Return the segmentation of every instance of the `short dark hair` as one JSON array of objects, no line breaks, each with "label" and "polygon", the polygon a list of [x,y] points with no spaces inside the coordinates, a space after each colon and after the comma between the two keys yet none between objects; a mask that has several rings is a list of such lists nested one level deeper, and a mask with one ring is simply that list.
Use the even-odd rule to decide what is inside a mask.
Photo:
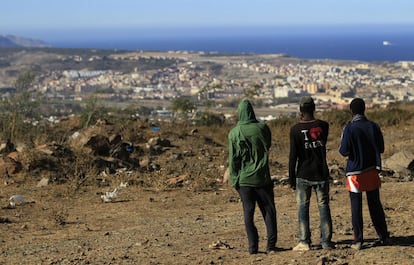
[{"label": "short dark hair", "polygon": [[309,96],[305,96],[301,98],[299,103],[300,107],[299,105],[300,112],[305,113],[313,113],[315,110],[315,104],[313,98]]},{"label": "short dark hair", "polygon": [[350,109],[353,115],[354,114],[358,114],[363,115],[365,111],[365,103],[363,99],[361,98],[356,98],[352,100],[350,104]]}]

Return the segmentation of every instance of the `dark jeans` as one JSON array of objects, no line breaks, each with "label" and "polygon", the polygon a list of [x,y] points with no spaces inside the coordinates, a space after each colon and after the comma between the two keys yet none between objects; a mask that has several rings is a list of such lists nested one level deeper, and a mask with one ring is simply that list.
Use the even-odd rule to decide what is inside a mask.
[{"label": "dark jeans", "polygon": [[[385,218],[385,214],[380,200],[380,196],[379,189],[371,191],[367,191],[366,194],[370,216],[376,232],[381,240],[386,240],[389,236],[387,226]],[[363,224],[362,201],[362,193],[349,192],[350,196],[352,217],[352,223],[354,234],[354,242],[363,242]]]},{"label": "dark jeans", "polygon": [[332,236],[332,222],[330,209],[329,202],[329,181],[309,181],[304,179],[298,178],[296,186],[296,200],[298,205],[298,209],[299,231],[298,235],[300,242],[311,244],[311,236],[309,220],[309,209],[310,201],[312,190],[315,191],[317,199],[317,203],[319,211],[320,221],[321,244],[323,245],[329,246],[331,242]]},{"label": "dark jeans", "polygon": [[263,217],[266,226],[267,236],[267,250],[275,249],[277,238],[277,230],[276,209],[274,201],[274,193],[273,186],[263,187],[251,187],[241,186],[238,190],[243,206],[245,227],[249,244],[249,253],[257,253],[259,245],[259,238],[257,229],[254,223],[255,204],[257,203]]}]

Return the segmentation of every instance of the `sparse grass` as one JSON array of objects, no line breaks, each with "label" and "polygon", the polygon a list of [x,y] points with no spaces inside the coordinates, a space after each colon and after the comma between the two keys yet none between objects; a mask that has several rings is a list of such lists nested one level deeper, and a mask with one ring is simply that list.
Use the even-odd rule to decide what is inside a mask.
[{"label": "sparse grass", "polygon": [[413,109],[404,109],[398,106],[394,106],[386,109],[376,109],[368,112],[367,115],[368,117],[382,126],[388,126],[386,127],[399,125],[413,119],[414,115]]}]

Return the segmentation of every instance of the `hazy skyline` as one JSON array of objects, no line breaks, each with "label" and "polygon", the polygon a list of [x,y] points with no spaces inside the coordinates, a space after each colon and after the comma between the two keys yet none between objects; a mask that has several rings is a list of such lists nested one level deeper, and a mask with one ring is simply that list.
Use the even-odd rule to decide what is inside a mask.
[{"label": "hazy skyline", "polygon": [[50,30],[102,29],[109,28],[194,27],[242,26],[275,26],[298,25],[336,25],[359,24],[414,24],[414,17],[411,13],[414,9],[414,0],[342,0],[338,1],[324,0],[293,0],[287,1],[265,0],[250,1],[246,0],[144,0],[73,0],[69,1],[49,0],[9,0],[1,2],[0,15],[0,34],[11,34],[15,32],[32,32]]}]

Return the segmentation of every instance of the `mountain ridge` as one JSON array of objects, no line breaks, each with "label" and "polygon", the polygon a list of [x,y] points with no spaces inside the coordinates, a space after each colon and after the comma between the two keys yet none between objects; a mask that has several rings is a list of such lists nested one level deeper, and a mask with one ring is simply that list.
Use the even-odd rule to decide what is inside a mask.
[{"label": "mountain ridge", "polygon": [[51,46],[41,40],[34,39],[23,37],[12,35],[0,35],[0,48],[10,48],[29,47],[33,47],[40,48],[51,47]]}]

